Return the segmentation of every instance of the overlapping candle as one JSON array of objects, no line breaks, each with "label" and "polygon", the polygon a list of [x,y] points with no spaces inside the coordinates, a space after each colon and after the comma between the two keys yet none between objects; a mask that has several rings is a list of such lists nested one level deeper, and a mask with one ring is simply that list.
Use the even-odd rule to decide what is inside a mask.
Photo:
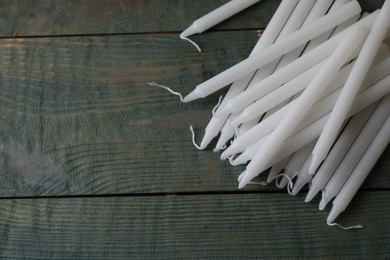
[{"label": "overlapping candle", "polygon": [[[388,47],[382,43],[390,35],[390,0],[386,0],[382,8],[359,19],[362,10],[356,0],[323,0],[313,1],[283,0],[249,57],[236,65],[200,84],[181,101],[187,102],[206,97],[210,94],[233,83],[207,126],[199,149],[203,149],[221,133],[215,150],[222,150],[228,139],[235,135],[232,142],[221,155],[221,159],[229,159],[232,165],[248,163],[246,170],[238,176],[239,188],[243,188],[255,177],[272,166],[267,181],[271,182],[281,176],[280,187],[293,184],[292,179],[297,177],[290,193],[296,195],[308,181],[312,183],[305,201],[310,202],[320,190],[324,189],[324,194],[320,207],[324,207],[331,198],[336,197],[327,221],[330,225],[346,207],[389,141],[390,71],[390,60]],[[253,0],[234,0],[198,20],[180,36],[186,39],[191,33],[200,33],[222,20],[259,1]]]}]

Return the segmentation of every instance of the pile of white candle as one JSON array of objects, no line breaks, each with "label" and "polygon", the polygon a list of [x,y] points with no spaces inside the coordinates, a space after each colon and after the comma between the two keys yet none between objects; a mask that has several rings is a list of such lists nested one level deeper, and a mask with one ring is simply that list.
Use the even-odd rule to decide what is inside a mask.
[{"label": "pile of white candle", "polygon": [[[288,186],[291,194],[296,195],[306,183],[311,183],[305,202],[310,202],[318,192],[322,190],[321,210],[333,198],[333,205],[327,220],[328,225],[347,207],[358,189],[390,141],[390,57],[388,46],[382,42],[389,37],[390,17],[390,0],[386,0],[381,9],[369,14],[362,14],[358,1],[338,0],[283,0],[248,58],[199,85],[181,101],[186,102],[205,97],[218,90],[231,84],[230,88],[215,111],[207,127],[199,148],[204,150],[214,138],[219,137],[214,151],[222,150],[221,159],[229,159],[232,165],[247,163],[246,169],[238,178],[240,189],[250,183],[252,179],[270,168],[267,180],[268,184],[276,179],[278,187]],[[258,1],[233,0],[194,22],[180,37],[184,39],[195,33],[200,33],[226,18]]]}]

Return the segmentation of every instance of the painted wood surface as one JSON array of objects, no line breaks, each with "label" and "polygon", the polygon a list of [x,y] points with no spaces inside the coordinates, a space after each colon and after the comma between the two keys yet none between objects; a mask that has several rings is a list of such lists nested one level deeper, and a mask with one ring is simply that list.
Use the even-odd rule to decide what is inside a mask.
[{"label": "painted wood surface", "polygon": [[246,194],[167,196],[159,196],[66,198],[2,200],[0,204],[0,220],[2,224],[0,231],[0,254],[2,258],[99,259],[127,258],[136,259],[202,259],[206,258],[239,259],[257,258],[261,259],[385,259],[390,255],[389,234],[390,224],[387,217],[390,213],[390,203],[387,192],[364,192],[358,195],[357,201],[339,221],[344,224],[364,224],[366,228],[359,230],[345,231],[335,227],[329,227],[324,223],[328,209],[321,213],[314,204],[303,204],[303,196],[293,200],[286,194]]},{"label": "painted wood surface", "polygon": [[[236,179],[245,167],[232,167],[209,148],[205,151],[197,151],[191,143],[190,124],[195,126],[198,141],[222,90],[208,98],[181,105],[178,98],[159,88],[147,85],[147,81],[155,81],[186,94],[196,85],[247,57],[280,1],[265,0],[205,34],[194,36],[204,51],[200,54],[190,44],[179,39],[179,33],[195,19],[226,1],[164,1],[160,0],[109,1],[0,1],[0,258],[38,258],[61,259],[102,258],[235,258],[382,259],[389,256],[390,167],[388,147],[351,206],[339,220],[344,225],[364,224],[365,229],[348,232],[326,225],[325,220],[329,209],[319,212],[317,205],[319,198],[309,204],[303,203],[304,193],[295,198],[272,186],[253,185],[239,192]],[[379,6],[370,0],[365,8]]]},{"label": "painted wood surface", "polygon": [[[227,2],[226,0],[217,0],[213,1],[203,0],[199,1],[193,0],[155,0],[151,1],[137,0],[94,0],[84,1],[58,0],[48,1],[44,0],[30,1],[18,0],[12,1],[0,0],[0,36],[39,36],[101,34],[136,33],[175,32],[183,30],[195,20]],[[220,30],[258,28],[264,28],[275,11],[281,0],[264,0],[252,7],[237,14],[234,18],[225,21],[214,28]]]}]

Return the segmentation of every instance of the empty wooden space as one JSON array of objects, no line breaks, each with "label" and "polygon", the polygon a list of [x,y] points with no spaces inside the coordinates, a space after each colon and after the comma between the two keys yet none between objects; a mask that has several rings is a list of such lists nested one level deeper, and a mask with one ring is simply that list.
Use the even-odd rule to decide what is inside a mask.
[{"label": "empty wooden space", "polygon": [[[223,90],[207,98],[182,105],[178,98],[159,88],[147,85],[148,80],[170,86],[181,93],[188,93],[198,84],[247,57],[280,1],[264,0],[206,33],[192,37],[204,50],[199,54],[191,44],[179,39],[179,34],[194,20],[227,1],[145,0],[44,1],[2,0],[0,5],[0,258],[24,258],[77,259],[88,258],[111,259],[115,258],[136,259],[237,258],[282,259],[303,258],[314,259],[383,259],[390,256],[390,162],[389,147],[384,153],[350,207],[338,220],[344,225],[363,224],[365,229],[347,231],[327,226],[325,221],[329,209],[318,211],[319,196],[310,204],[303,203],[305,191],[294,198],[271,185],[267,186],[252,185],[242,190],[237,190],[237,177],[245,167],[232,167],[210,148],[200,152],[192,145],[189,124],[193,125],[200,136],[211,115],[211,111]],[[381,1],[361,1],[367,10],[381,6]]]}]

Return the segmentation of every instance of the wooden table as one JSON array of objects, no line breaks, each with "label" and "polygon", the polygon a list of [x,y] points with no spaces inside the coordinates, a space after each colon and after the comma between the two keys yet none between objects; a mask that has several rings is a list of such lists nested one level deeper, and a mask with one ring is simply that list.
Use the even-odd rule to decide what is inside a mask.
[{"label": "wooden table", "polygon": [[[0,86],[1,90],[0,159],[0,254],[1,258],[38,258],[65,259],[98,258],[102,259],[125,258],[133,259],[172,258],[240,258],[381,259],[390,257],[390,156],[388,148],[349,208],[337,221],[345,225],[364,224],[364,230],[345,231],[325,224],[329,209],[318,211],[319,198],[308,204],[303,203],[305,192],[293,197],[271,185],[266,187],[253,185],[238,191],[236,178],[245,167],[232,167],[210,148],[200,152],[193,147],[188,127],[191,123],[200,134],[211,116],[210,112],[223,90],[208,98],[185,104],[164,90],[146,84],[149,80],[168,85],[183,93],[189,93],[194,86],[247,57],[279,3],[275,0],[265,0],[206,33],[192,37],[204,50],[200,54],[188,43],[179,39],[179,33],[195,19],[223,4],[227,0],[199,1],[176,0],[54,1],[1,0],[0,5]],[[370,1],[365,8],[374,8],[382,1]]]}]

